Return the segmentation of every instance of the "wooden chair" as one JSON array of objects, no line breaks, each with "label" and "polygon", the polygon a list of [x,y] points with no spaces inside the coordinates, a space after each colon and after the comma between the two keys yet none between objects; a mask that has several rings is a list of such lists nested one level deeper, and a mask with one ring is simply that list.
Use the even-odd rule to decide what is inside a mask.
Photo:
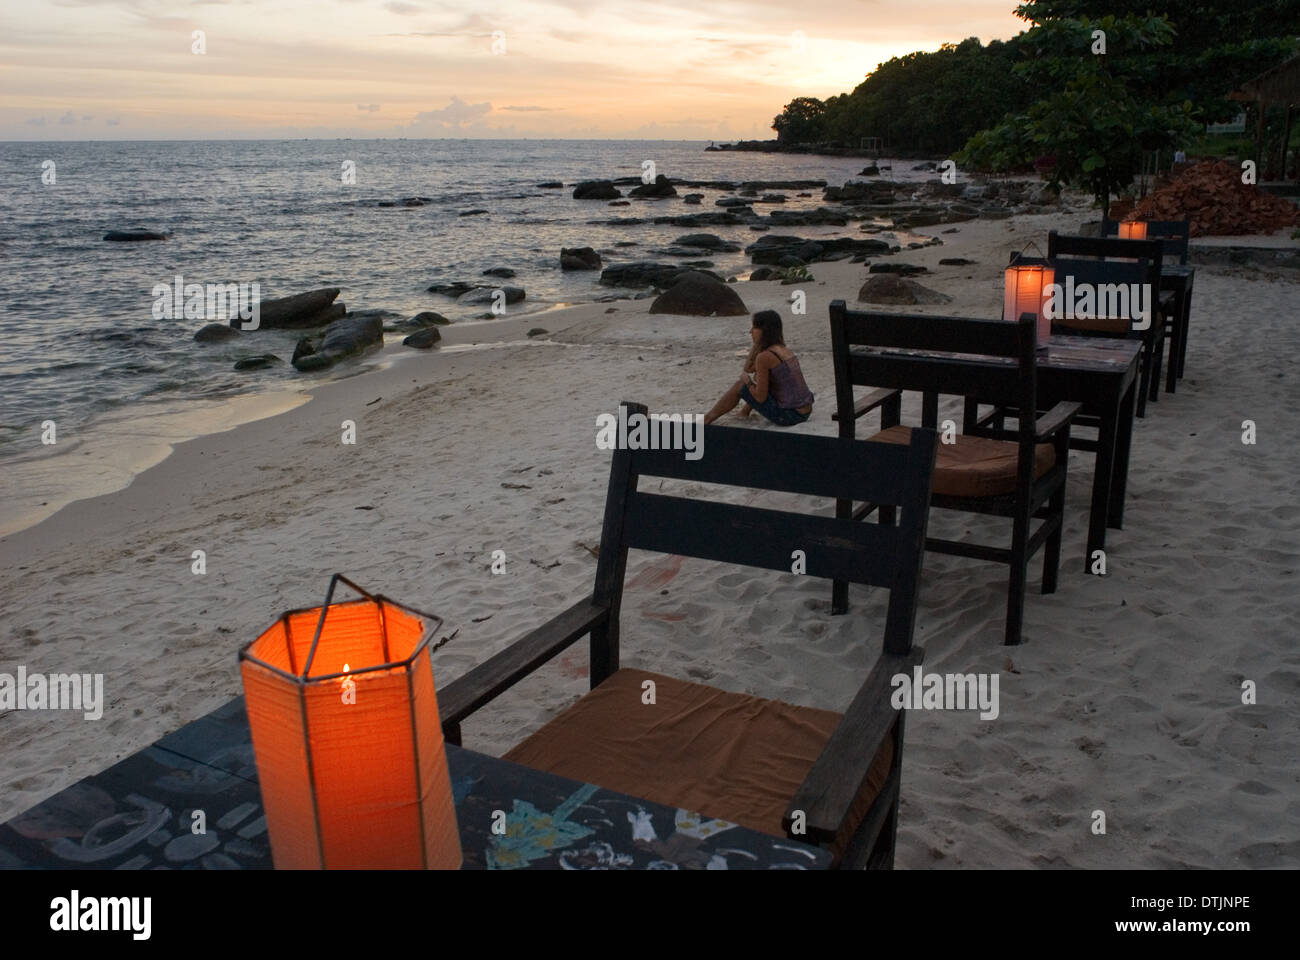
[{"label": "wooden chair", "polygon": [[[936,436],[919,430],[906,447],[711,425],[704,429],[704,457],[693,462],[675,450],[614,451],[593,593],[438,691],[445,737],[460,744],[460,724],[475,711],[585,635],[590,635],[590,692],[503,757],[566,777],[828,848],[841,866],[892,867],[903,750],[904,713],[890,706],[892,676],[909,675],[924,653],[912,643]],[[890,588],[882,654],[843,715],[734,693],[620,666],[620,607],[629,548],[682,555],[790,572],[794,550],[804,551],[807,574]],[[848,497],[877,500],[902,510],[898,528],[868,527],[841,519],[640,491],[637,484],[645,476],[786,492],[819,498]],[[642,702],[646,681],[653,683],[656,704]],[[644,406],[627,404],[629,415],[646,412]]]},{"label": "wooden chair", "polygon": [[[1190,296],[1187,292],[1187,281],[1185,277],[1177,289],[1179,296],[1166,317],[1166,334],[1170,344],[1170,361],[1166,377],[1166,392],[1175,393],[1177,380],[1184,378],[1186,352],[1190,326]],[[1179,268],[1188,268],[1190,241],[1190,219],[1171,221],[1146,221],[1148,238],[1161,240],[1165,264],[1170,263],[1176,256]],[[1104,217],[1102,223],[1102,237],[1118,236],[1119,222]]]},{"label": "wooden chair", "polygon": [[[1143,343],[1136,414],[1140,419],[1145,416],[1147,399],[1157,402],[1168,318],[1172,313],[1172,300],[1161,295],[1162,240],[1130,240],[1062,235],[1053,230],[1049,234],[1048,259],[1060,270],[1067,268],[1077,273],[1083,263],[1131,264],[1135,262],[1143,265],[1143,275],[1138,282],[1148,285],[1152,302],[1152,318],[1148,328],[1140,332],[1130,329],[1123,331],[1090,330],[1078,327],[1069,332],[1096,333],[1127,336],[1138,332]],[[1105,282],[1106,272],[1094,272],[1092,282]],[[1076,274],[1076,283],[1082,282]]]},{"label": "wooden chair", "polygon": [[[840,437],[854,438],[858,418],[879,407],[881,431],[869,439],[905,444],[914,431],[901,425],[901,390],[915,390],[923,393],[922,427],[936,429],[939,394],[973,395],[1006,408],[1036,410],[1036,324],[1033,315],[1025,313],[1017,323],[939,316],[919,316],[850,312],[842,299],[829,305]],[[1065,498],[1070,424],[1080,405],[1061,402],[1043,417],[1019,417],[1015,431],[985,427],[981,435],[964,434],[938,447],[931,506],[1012,518],[1011,548],[927,538],[926,550],[1004,563],[1010,567],[1005,642],[1016,645],[1021,639],[1028,560],[1043,546],[1042,593],[1053,593],[1056,587]],[[856,509],[848,497],[837,500],[837,516],[858,521],[879,508],[879,525],[890,526],[895,522],[893,507],[858,496],[864,503]],[[833,584],[832,611],[847,611],[847,581]],[[881,387],[855,402],[853,386]],[[1032,519],[1044,521],[1031,531]]]}]

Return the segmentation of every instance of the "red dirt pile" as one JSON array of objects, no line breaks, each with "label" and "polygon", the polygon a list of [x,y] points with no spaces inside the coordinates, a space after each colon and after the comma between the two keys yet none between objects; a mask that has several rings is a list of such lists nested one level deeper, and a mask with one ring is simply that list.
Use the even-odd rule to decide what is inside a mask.
[{"label": "red dirt pile", "polygon": [[1300,225],[1300,209],[1285,198],[1259,190],[1257,186],[1242,183],[1242,168],[1226,161],[1203,161],[1189,167],[1176,179],[1161,186],[1136,205],[1132,218],[1149,220],[1190,220],[1190,235],[1194,237],[1212,235],[1234,235],[1270,233],[1287,226]]}]

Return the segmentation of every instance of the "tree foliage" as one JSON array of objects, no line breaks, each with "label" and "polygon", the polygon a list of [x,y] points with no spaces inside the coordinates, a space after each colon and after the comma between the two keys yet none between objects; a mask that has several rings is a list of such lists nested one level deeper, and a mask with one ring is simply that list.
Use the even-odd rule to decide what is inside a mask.
[{"label": "tree foliage", "polygon": [[[807,142],[837,141],[856,145],[861,137],[881,137],[892,151],[932,154],[949,154],[976,132],[997,122],[1010,109],[1024,109],[1032,100],[1032,89],[1012,71],[1019,55],[1015,42],[994,41],[984,47],[976,37],[957,44],[945,44],[939,51],[913,53],[884,62],[851,92],[826,99],[824,109],[816,123],[806,123],[811,114],[801,102],[810,98],[793,100],[772,123],[782,141],[797,139]],[[790,130],[799,130],[798,139],[788,136]]]}]

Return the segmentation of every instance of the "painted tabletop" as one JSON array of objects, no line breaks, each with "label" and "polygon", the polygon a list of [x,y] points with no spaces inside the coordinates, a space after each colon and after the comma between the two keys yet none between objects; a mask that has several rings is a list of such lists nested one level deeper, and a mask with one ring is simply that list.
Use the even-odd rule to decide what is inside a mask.
[{"label": "painted tabletop", "polygon": [[[102,772],[77,783],[0,826],[0,869],[270,869],[272,863],[251,738],[242,698],[237,698]],[[446,747],[466,869],[825,869],[831,856],[820,849],[570,780],[450,745]]]}]

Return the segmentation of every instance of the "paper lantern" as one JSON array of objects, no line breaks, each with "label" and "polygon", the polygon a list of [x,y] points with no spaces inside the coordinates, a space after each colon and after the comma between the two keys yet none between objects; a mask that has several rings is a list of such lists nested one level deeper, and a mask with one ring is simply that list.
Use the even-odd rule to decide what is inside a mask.
[{"label": "paper lantern", "polygon": [[[365,591],[340,575],[333,576],[323,607],[289,612],[240,652],[240,666],[274,864],[279,869],[460,868],[461,852],[428,644],[443,621]],[[360,599],[334,603],[332,594],[340,581],[362,595]]]},{"label": "paper lantern", "polygon": [[1051,332],[1051,319],[1045,307],[1045,301],[1050,295],[1050,288],[1054,281],[1054,267],[1042,265],[1014,263],[1005,270],[1004,291],[1004,321],[1017,322],[1023,313],[1031,313],[1037,318],[1037,344],[1040,350],[1046,348]]},{"label": "paper lantern", "polygon": [[1118,223],[1118,238],[1122,239],[1143,240],[1147,239],[1147,229],[1148,225],[1145,221],[1133,220]]}]

